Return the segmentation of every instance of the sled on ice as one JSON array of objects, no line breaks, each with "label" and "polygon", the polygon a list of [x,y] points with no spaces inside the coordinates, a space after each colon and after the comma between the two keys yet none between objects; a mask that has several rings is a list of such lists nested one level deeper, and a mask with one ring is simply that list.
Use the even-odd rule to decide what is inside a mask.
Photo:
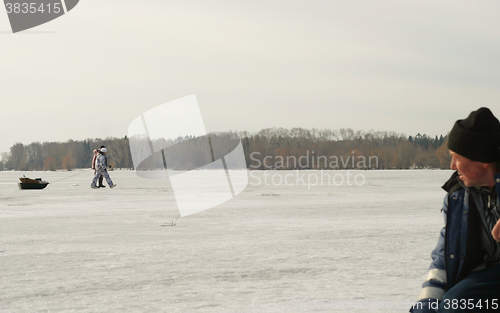
[{"label": "sled on ice", "polygon": [[49,183],[50,182],[44,181],[43,182],[41,178],[29,179],[31,178],[22,177],[18,179],[21,181],[18,184],[19,188],[22,189],[42,189],[46,187]]}]

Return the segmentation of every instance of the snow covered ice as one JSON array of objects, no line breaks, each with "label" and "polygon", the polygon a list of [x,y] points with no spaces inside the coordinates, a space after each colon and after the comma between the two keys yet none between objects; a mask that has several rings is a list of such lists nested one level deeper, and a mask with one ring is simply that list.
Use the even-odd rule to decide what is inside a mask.
[{"label": "snow covered ice", "polygon": [[[294,180],[295,175],[320,175],[320,171],[252,171],[247,188],[235,198],[214,208],[178,219],[175,226],[169,226],[179,215],[173,193],[167,181],[148,180],[136,176],[135,171],[117,170],[109,173],[117,188],[90,189],[93,171],[79,172],[0,172],[0,312],[340,312],[407,312],[410,304],[416,300],[431,260],[430,255],[444,222],[440,210],[445,193],[440,187],[453,172],[449,171],[351,171],[352,175],[363,174],[364,185],[330,184],[307,186]],[[53,182],[42,190],[18,190],[17,181],[23,174]],[[294,175],[286,185],[283,179],[288,174]],[[327,171],[330,176],[347,171]],[[339,303],[359,305],[339,308]],[[266,186],[263,175],[268,175]]]}]

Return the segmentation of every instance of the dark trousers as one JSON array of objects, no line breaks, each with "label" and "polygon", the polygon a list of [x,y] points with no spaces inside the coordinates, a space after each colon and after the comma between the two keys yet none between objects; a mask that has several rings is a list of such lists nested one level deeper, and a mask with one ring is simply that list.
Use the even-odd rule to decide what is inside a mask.
[{"label": "dark trousers", "polygon": [[467,312],[471,313],[488,312],[500,312],[500,263],[483,270],[473,272],[450,289],[445,293],[437,311],[438,313],[459,312]]}]

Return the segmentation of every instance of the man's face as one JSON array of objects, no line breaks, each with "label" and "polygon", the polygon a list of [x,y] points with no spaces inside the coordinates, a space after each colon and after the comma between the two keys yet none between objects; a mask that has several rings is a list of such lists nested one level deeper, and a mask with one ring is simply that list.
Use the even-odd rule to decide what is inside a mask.
[{"label": "man's face", "polygon": [[458,171],[459,177],[464,183],[468,187],[479,187],[486,186],[490,187],[492,181],[492,176],[489,170],[489,164],[471,160],[454,152],[450,150],[450,154],[452,158],[450,166],[451,169]]}]

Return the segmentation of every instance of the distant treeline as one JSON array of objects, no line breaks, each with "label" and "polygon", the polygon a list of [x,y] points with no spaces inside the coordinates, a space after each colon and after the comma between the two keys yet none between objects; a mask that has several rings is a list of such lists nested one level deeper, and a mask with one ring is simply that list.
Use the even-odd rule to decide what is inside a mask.
[{"label": "distant treeline", "polygon": [[[410,137],[393,132],[369,131],[355,131],[351,129],[323,130],[314,129],[310,130],[299,128],[288,129],[278,128],[268,128],[255,133],[242,132],[230,133],[240,137],[246,159],[247,168],[254,169],[367,169],[447,168],[451,160],[446,145],[446,136],[434,137],[419,134]],[[90,168],[93,150],[104,144],[107,148],[108,163],[114,168],[134,168],[129,145],[129,140],[126,136],[123,138],[89,139],[78,141],[70,140],[66,142],[35,142],[28,145],[17,143],[13,145],[8,153],[3,153],[0,163],[0,170],[17,170],[21,171],[34,170],[51,170],[83,168]],[[198,140],[191,140],[183,143],[185,151],[192,151],[196,155],[200,149]],[[207,159],[190,157],[190,169],[206,165]]]},{"label": "distant treeline", "polygon": [[34,142],[28,145],[17,143],[12,146],[9,153],[3,153],[0,163],[0,167],[4,170],[37,170],[52,171],[62,169],[71,170],[77,168],[90,168],[93,156],[93,150],[104,144],[110,151],[108,158],[108,163],[114,167],[118,167],[129,168],[133,167],[127,137],[124,138],[88,139],[81,141],[70,140],[65,142]]}]

